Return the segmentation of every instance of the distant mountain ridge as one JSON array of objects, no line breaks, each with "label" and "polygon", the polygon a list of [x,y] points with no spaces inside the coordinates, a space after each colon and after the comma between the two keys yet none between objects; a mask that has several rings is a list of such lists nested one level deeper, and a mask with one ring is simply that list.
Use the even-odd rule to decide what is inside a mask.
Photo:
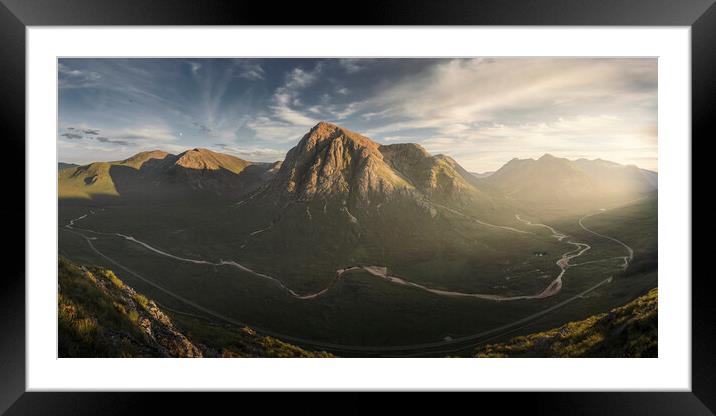
[{"label": "distant mountain ridge", "polygon": [[491,175],[483,179],[484,184],[512,199],[532,203],[555,205],[583,201],[592,201],[604,198],[616,198],[643,194],[657,190],[657,173],[640,169],[632,165],[627,166],[598,159],[593,160],[581,159],[573,161],[546,154],[538,159],[513,159]]},{"label": "distant mountain ridge", "polygon": [[237,200],[261,188],[262,197],[275,201],[339,201],[341,205],[378,205],[383,201],[398,197],[441,202],[492,205],[496,196],[523,203],[555,205],[595,201],[601,198],[624,198],[657,190],[659,174],[633,166],[626,166],[600,159],[590,160],[584,159],[570,160],[546,154],[538,159],[513,159],[496,171],[477,174],[469,172],[449,156],[429,154],[421,145],[410,143],[382,145],[365,136],[334,124],[321,121],[308,131],[288,153],[282,162],[258,163],[202,148],[193,148],[176,155],[159,150],[142,152],[123,160],[111,162],[96,162],[82,166],[59,165],[59,198],[79,198],[148,196],[154,198],[199,194]]},{"label": "distant mountain ridge", "polygon": [[96,197],[143,196],[160,197],[167,194],[177,195],[191,191],[206,194],[232,197],[241,195],[252,191],[266,181],[265,175],[275,172],[275,164],[250,162],[231,155],[224,154],[201,148],[194,148],[176,155],[159,150],[142,152],[123,160],[111,162],[95,162],[84,166],[70,167],[59,172],[59,198],[70,198],[91,199]]}]

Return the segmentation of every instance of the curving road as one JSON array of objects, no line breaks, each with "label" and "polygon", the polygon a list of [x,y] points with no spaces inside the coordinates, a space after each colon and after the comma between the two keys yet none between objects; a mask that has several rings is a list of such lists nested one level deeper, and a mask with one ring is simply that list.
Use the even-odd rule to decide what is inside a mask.
[{"label": "curving road", "polygon": [[[470,343],[474,343],[488,337],[499,336],[549,313],[575,300],[612,281],[612,276],[583,291],[555,305],[505,325],[478,333],[442,341],[396,346],[357,346],[316,341],[282,334],[251,325],[253,329],[265,335],[271,336],[312,348],[352,353],[405,355],[405,353],[415,353],[415,351],[429,352],[434,354],[462,350]],[[154,282],[122,264],[98,250],[91,241],[97,237],[88,237],[75,230],[70,224],[86,216],[70,221],[66,228],[71,232],[83,238],[94,252],[114,265],[167,295],[212,317],[228,323],[240,326],[246,326],[247,324],[202,306]],[[186,312],[175,311],[178,313],[189,314]],[[351,271],[347,269],[343,272]]]},{"label": "curving road", "polygon": [[479,224],[485,226],[498,229],[509,231],[516,233],[525,234],[534,234],[532,232],[517,229],[512,227],[493,224],[483,221],[465,214],[457,210],[450,208],[446,206],[435,203],[430,203],[433,205],[455,214],[474,221]]},{"label": "curving road", "polygon": [[[368,265],[354,266],[337,270],[335,278],[324,288],[314,293],[302,294],[295,291],[287,286],[278,278],[254,270],[233,260],[221,260],[215,262],[178,256],[155,247],[134,237],[120,233],[105,233],[83,228],[76,227],[75,223],[95,213],[91,212],[69,221],[65,227],[74,230],[80,230],[102,235],[119,237],[137,244],[157,254],[179,261],[195,264],[202,264],[220,267],[225,266],[233,267],[257,277],[271,281],[295,298],[302,300],[310,300],[315,299],[325,294],[341,279],[347,274],[361,270],[366,272],[373,276],[395,284],[414,288],[440,296],[453,297],[466,297],[500,302],[536,299],[540,299],[553,296],[560,292],[563,284],[562,279],[567,269],[572,266],[570,260],[580,256],[591,248],[588,244],[571,241],[566,242],[577,247],[563,254],[555,264],[560,268],[560,272],[545,289],[534,295],[505,296],[493,294],[460,292],[438,289],[412,282],[403,278],[389,274],[386,266]],[[552,231],[554,237],[561,241],[565,235],[544,224],[533,224],[516,216],[519,220],[534,226],[546,227]],[[529,232],[507,227],[488,224],[489,226],[504,229],[508,231],[533,234]],[[99,252],[93,245],[93,250]]]},{"label": "curving road", "polygon": [[515,214],[515,217],[520,221],[528,225],[533,226],[538,226],[547,228],[552,234],[552,236],[558,239],[558,241],[562,241],[563,239],[567,237],[568,236],[564,234],[560,232],[559,232],[552,227],[548,225],[539,223],[533,223],[528,220],[521,218],[519,214]]},{"label": "curving road", "polygon": [[[634,257],[634,252],[632,248],[622,241],[610,236],[599,233],[590,229],[583,224],[583,220],[590,217],[594,216],[599,215],[607,211],[605,208],[599,211],[591,214],[586,215],[579,219],[578,223],[582,229],[594,235],[610,240],[619,244],[626,248],[628,255],[621,257],[614,257],[617,258],[622,258],[624,262],[621,268],[626,269]],[[581,264],[587,264],[586,262]]]}]

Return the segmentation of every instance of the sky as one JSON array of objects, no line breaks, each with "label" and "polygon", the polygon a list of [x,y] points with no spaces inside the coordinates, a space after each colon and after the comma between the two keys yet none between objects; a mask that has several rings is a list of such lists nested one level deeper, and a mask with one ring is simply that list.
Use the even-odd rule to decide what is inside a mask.
[{"label": "sky", "polygon": [[304,59],[273,58],[261,59],[171,59],[61,58],[58,63],[59,112],[58,119],[58,152],[60,161],[81,164],[97,161],[120,160],[144,150],[160,149],[175,154],[197,146],[227,153],[252,161],[279,161],[317,121],[328,121],[357,132],[383,144],[411,142],[420,144],[433,154],[448,154],[472,172],[494,171],[513,158],[537,158],[546,153],[569,158],[600,158],[653,170],[657,169],[657,59],[576,58]]}]

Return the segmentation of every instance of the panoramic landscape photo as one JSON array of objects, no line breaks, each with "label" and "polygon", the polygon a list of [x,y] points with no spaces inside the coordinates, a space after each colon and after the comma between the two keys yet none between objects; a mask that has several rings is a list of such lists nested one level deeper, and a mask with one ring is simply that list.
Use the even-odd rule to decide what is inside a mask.
[{"label": "panoramic landscape photo", "polygon": [[657,59],[647,58],[218,58],[59,58],[58,70],[58,357],[657,357],[658,211]]}]

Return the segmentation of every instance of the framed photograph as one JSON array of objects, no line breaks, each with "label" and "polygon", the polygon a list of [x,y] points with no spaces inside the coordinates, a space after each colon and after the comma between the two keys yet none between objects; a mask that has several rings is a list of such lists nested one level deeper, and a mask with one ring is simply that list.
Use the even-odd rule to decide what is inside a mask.
[{"label": "framed photograph", "polygon": [[[8,144],[14,164],[5,218],[25,217],[22,244],[11,244],[6,260],[10,270],[2,286],[4,329],[0,412],[11,414],[124,414],[140,406],[140,392],[357,391],[479,391],[481,402],[504,403],[506,391],[530,396],[516,399],[553,414],[710,414],[715,407],[712,306],[707,278],[692,278],[692,136],[710,134],[716,12],[712,1],[579,3],[533,2],[522,4],[377,4],[328,23],[311,14],[297,27],[293,6],[279,12],[257,4],[61,2],[2,1],[3,43],[0,82]],[[373,408],[366,395],[339,398],[352,412]],[[292,400],[279,405],[290,412]]]}]

